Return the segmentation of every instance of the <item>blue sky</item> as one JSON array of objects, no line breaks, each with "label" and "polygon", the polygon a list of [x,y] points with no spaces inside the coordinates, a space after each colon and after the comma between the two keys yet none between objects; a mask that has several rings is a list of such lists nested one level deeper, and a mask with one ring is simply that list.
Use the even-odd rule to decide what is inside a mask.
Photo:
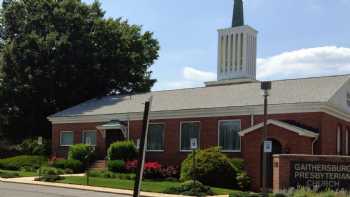
[{"label": "blue sky", "polygon": [[[280,79],[350,73],[350,0],[246,0],[244,4],[245,8],[245,22],[259,31],[258,40],[258,79]],[[161,46],[160,57],[152,67],[153,75],[158,81],[153,89],[157,90],[181,88],[202,86],[204,81],[215,80],[217,56],[217,29],[230,26],[232,16],[233,0],[101,0],[102,6],[106,13],[106,17],[120,17],[128,19],[130,23],[142,25],[144,30],[153,31]],[[85,2],[90,3],[94,0],[83,0]]]}]

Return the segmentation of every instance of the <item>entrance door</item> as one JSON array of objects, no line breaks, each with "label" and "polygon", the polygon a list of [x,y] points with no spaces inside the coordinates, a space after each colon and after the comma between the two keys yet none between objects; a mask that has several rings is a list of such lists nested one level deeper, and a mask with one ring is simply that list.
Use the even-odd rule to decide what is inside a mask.
[{"label": "entrance door", "polygon": [[106,150],[108,150],[109,146],[113,143],[118,141],[122,141],[125,140],[125,139],[121,130],[119,129],[109,129],[111,130],[106,130]]},{"label": "entrance door", "polygon": [[[272,189],[273,183],[273,157],[271,157],[275,154],[279,154],[282,153],[282,147],[280,143],[277,140],[273,139],[268,139],[268,141],[272,141],[272,153],[268,153],[267,156],[267,188],[268,188]],[[261,187],[263,182],[262,180],[263,174],[263,154],[264,148],[262,143],[261,150]]]}]

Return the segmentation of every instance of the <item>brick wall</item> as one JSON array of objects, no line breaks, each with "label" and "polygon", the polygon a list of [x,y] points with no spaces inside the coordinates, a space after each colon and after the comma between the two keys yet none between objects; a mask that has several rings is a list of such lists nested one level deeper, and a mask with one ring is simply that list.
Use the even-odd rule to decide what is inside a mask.
[{"label": "brick wall", "polygon": [[[251,115],[240,116],[216,117],[175,119],[153,120],[150,122],[159,123],[164,123],[165,127],[164,152],[148,152],[146,159],[159,162],[166,164],[179,165],[186,156],[188,154],[180,151],[180,123],[183,121],[200,121],[201,126],[200,139],[200,146],[202,149],[218,145],[218,121],[223,120],[240,119],[242,130],[251,127]],[[323,113],[294,113],[292,114],[284,114],[270,115],[268,118],[278,120],[292,120],[320,130],[320,139],[316,144],[315,148],[316,154],[336,154],[336,129],[337,125],[349,126],[350,124]],[[246,169],[253,180],[253,190],[260,190],[260,158],[261,132],[261,131],[251,133],[242,138],[242,147],[241,153],[229,153],[230,157],[244,158],[246,161]],[[297,154],[311,154],[311,150],[312,139],[299,136],[297,134],[286,131],[278,127],[273,126],[269,128],[269,136],[275,139],[282,144],[282,148],[290,153]],[[54,124],[52,131],[52,145],[53,155],[60,157],[65,157],[67,153],[67,147],[60,147],[59,143],[60,131],[74,131],[74,143],[81,143],[81,135],[84,130],[96,130],[96,126],[104,123],[75,123],[73,124]],[[139,138],[142,128],[142,120],[131,121],[129,126],[130,130],[129,135],[131,139],[135,140]],[[105,142],[102,134],[98,132],[96,148],[101,158],[105,156]],[[263,115],[254,116],[254,125],[263,121]]]}]

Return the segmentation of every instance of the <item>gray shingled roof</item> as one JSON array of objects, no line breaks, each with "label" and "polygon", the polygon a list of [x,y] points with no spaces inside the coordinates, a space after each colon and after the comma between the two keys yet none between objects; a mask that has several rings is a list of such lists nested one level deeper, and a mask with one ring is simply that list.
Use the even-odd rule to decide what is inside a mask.
[{"label": "gray shingled roof", "polygon": [[[152,92],[143,94],[138,94],[130,96],[109,96],[98,99],[93,99],[76,106],[52,115],[51,117],[78,116],[91,115],[100,115],[126,113],[139,112],[143,112],[144,102],[153,94],[152,111],[160,111],[207,108],[243,106],[261,105],[263,101],[261,94],[260,86],[260,82],[250,83],[222,86],[195,88]],[[327,102],[344,83],[350,79],[350,75],[343,75],[339,76],[334,76],[310,78],[285,80],[273,81],[271,95],[269,98],[269,104],[307,103],[320,102]]]}]

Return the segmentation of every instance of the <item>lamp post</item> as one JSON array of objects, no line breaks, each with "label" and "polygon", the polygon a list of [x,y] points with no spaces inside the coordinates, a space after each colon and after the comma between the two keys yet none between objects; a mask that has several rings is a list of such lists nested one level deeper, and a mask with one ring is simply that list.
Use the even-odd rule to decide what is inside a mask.
[{"label": "lamp post", "polygon": [[263,195],[266,196],[267,196],[267,159],[267,153],[265,150],[265,144],[267,140],[267,116],[268,98],[271,88],[271,81],[265,81],[261,82],[261,90],[263,91],[264,103],[264,121],[263,140],[263,167],[262,165],[263,173],[262,177],[263,187]]}]

